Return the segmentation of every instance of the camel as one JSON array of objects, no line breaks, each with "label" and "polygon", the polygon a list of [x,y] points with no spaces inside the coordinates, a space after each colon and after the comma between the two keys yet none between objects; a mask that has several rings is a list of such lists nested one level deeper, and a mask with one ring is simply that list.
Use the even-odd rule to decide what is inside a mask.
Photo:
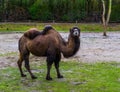
[{"label": "camel", "polygon": [[40,31],[37,30],[39,29],[33,28],[24,33],[22,37],[19,40],[18,46],[19,48],[19,58],[17,63],[20,71],[20,73],[22,77],[26,77],[27,76],[23,73],[22,66],[22,62],[25,61],[25,67],[30,74],[32,79],[36,79],[37,77],[31,72],[29,62],[29,57],[30,53],[31,53],[36,56],[45,56],[46,58],[47,65],[47,69],[46,80],[52,80],[52,77],[50,75],[50,70],[53,63],[54,63],[56,70],[58,79],[59,78],[63,78],[63,74],[62,76],[59,69],[59,63],[61,59],[61,53],[66,58],[70,57],[76,54],[79,49],[80,45],[80,29],[77,27],[73,27],[70,31],[68,39],[68,41],[65,41],[59,33],[51,26],[47,26],[42,30],[44,31]]}]

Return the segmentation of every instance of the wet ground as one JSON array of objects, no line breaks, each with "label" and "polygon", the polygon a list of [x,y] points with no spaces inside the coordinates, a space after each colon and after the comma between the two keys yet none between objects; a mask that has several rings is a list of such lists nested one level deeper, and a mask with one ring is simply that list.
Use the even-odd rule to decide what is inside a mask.
[{"label": "wet ground", "polygon": [[[120,62],[120,32],[110,32],[109,34],[108,32],[108,37],[104,37],[103,38],[102,33],[81,33],[81,45],[80,49],[76,55],[75,56],[68,59],[62,58],[63,60],[67,60],[71,59],[80,61],[81,62],[109,62],[113,61]],[[5,66],[15,66],[18,58],[18,41],[19,39],[22,35],[22,33],[11,33],[9,34],[0,34],[0,68],[4,67]],[[67,39],[68,35],[68,33],[61,33],[62,37],[66,39]],[[46,60],[43,58],[39,58],[38,60],[43,59],[41,60]],[[32,57],[34,58],[33,55]]]}]

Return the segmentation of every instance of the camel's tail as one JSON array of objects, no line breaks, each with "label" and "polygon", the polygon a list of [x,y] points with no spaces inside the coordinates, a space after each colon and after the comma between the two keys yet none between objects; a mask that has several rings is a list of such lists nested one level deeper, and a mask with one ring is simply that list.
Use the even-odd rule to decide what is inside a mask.
[{"label": "camel's tail", "polygon": [[28,31],[24,33],[24,36],[32,40],[33,39],[37,36],[39,35],[43,35],[47,34],[48,31],[52,29],[53,29],[53,27],[48,25],[49,26],[44,26],[46,27],[42,30],[44,31],[39,32],[41,31],[38,31],[38,29],[34,28],[29,29]]}]

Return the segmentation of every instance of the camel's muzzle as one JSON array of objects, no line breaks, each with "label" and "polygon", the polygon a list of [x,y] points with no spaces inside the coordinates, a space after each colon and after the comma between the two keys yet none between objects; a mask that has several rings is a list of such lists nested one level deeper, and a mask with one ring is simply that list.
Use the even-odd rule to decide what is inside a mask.
[{"label": "camel's muzzle", "polygon": [[74,36],[79,36],[79,33],[77,29],[75,29],[75,31],[73,33]]}]

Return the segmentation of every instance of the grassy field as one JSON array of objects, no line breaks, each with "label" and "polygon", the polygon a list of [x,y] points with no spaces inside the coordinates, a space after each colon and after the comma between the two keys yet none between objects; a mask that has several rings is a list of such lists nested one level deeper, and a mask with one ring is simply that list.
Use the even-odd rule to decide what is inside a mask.
[{"label": "grassy field", "polygon": [[38,78],[39,79],[33,80],[29,77],[31,76],[26,71],[24,68],[25,73],[28,75],[26,78],[21,78],[17,67],[10,67],[3,69],[1,69],[0,74],[0,92],[119,92],[120,90],[120,63],[110,62],[112,63],[82,63],[74,61],[68,61],[66,62],[62,61],[60,65],[60,67],[61,71],[64,76],[64,78],[62,79],[57,79],[56,77],[56,73],[54,67],[52,67],[51,74],[54,80],[50,81],[45,80],[46,70],[46,65],[45,63],[39,64],[39,62],[37,62],[38,64],[31,63],[31,67],[34,73]]},{"label": "grassy field", "polygon": [[[77,23],[11,23],[7,22],[9,23],[0,23],[0,32],[12,32],[21,31],[25,31],[29,29],[30,28],[35,27],[39,29],[40,30],[42,30],[43,29],[45,25],[52,25],[57,31],[61,31],[68,32],[69,29],[74,26],[78,26],[83,32],[103,32],[103,26],[100,24],[94,24],[96,23],[92,24],[94,23],[89,24],[81,23],[75,24]],[[110,24],[107,29],[109,31],[120,31],[120,24]]]}]

